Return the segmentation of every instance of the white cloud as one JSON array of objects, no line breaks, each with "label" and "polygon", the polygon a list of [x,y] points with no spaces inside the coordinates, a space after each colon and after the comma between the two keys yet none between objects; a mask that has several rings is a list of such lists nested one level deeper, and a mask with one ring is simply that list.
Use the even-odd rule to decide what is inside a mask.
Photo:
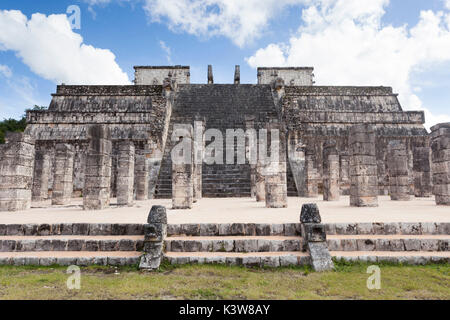
[{"label": "white cloud", "polygon": [[444,2],[444,6],[445,8],[450,10],[450,0],[443,0]]},{"label": "white cloud", "polygon": [[395,27],[380,23],[389,0],[311,0],[311,4],[302,11],[303,22],[296,35],[292,36],[288,44],[272,44],[256,51],[254,55],[246,59],[251,67],[264,66],[315,66],[316,84],[341,85],[379,85],[392,86],[400,95],[402,106],[406,109],[426,110],[427,126],[440,122],[449,121],[450,115],[433,115],[422,103],[418,96],[414,94],[410,78],[413,72],[423,70],[434,64],[450,61],[450,13],[445,12],[422,11],[417,25],[411,28],[407,26]]},{"label": "white cloud", "polygon": [[0,65],[0,75],[2,75],[7,78],[10,78],[12,76],[12,72],[10,68],[8,66],[4,65]]},{"label": "white cloud", "polygon": [[162,50],[166,53],[166,58],[168,63],[171,64],[172,64],[172,60],[171,58],[172,52],[170,47],[166,45],[167,44],[163,41],[160,41],[160,46]]},{"label": "white cloud", "polygon": [[12,50],[35,73],[44,78],[58,83],[75,84],[93,84],[102,85],[129,84],[128,75],[122,71],[115,60],[115,56],[110,50],[97,48],[83,43],[83,38],[78,34],[72,31],[66,15],[45,15],[38,13],[33,14],[30,20],[20,11],[14,10],[10,11],[0,10],[0,49],[5,50]]},{"label": "white cloud", "polygon": [[228,37],[237,45],[241,47],[247,44],[257,38],[261,37],[262,33],[267,27],[270,20],[276,16],[281,10],[290,5],[302,3],[310,0],[188,0],[147,0],[144,8],[152,22],[166,22],[169,28],[174,31],[180,31],[201,37],[222,36]]}]

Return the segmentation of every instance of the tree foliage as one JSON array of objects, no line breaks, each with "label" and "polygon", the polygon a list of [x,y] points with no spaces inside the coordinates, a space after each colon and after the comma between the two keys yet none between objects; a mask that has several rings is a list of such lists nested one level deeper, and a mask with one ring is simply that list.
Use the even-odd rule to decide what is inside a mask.
[{"label": "tree foliage", "polygon": [[[26,124],[26,115],[23,115],[19,120],[11,118],[0,121],[0,144],[6,143],[5,142],[5,138],[6,132],[10,131],[11,132],[22,132],[25,130]],[[44,107],[35,105],[32,109],[27,109],[30,110],[45,110],[46,108]]]}]

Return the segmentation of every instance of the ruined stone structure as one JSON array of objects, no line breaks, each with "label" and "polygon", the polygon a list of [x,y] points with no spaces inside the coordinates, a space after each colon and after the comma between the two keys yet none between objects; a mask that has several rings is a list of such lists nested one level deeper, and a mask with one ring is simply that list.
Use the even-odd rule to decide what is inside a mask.
[{"label": "ruined stone structure", "polygon": [[409,192],[409,183],[408,160],[408,156],[406,146],[400,141],[394,140],[389,142],[388,147],[387,156],[386,160],[388,169],[389,181],[390,188],[389,189],[391,200],[398,200],[407,201],[411,199]]},{"label": "ruined stone structure", "polygon": [[450,123],[443,123],[432,127],[431,138],[432,159],[433,165],[433,181],[434,187],[433,189],[437,205],[450,205]]},{"label": "ruined stone structure", "polygon": [[431,149],[427,140],[426,145],[419,146],[415,146],[414,150],[413,163],[414,185],[414,193],[416,197],[431,197],[432,193],[432,188],[431,165]]},{"label": "ruined stone structure", "polygon": [[10,211],[25,210],[30,208],[32,197],[31,189],[32,185],[35,149],[33,138],[22,133],[8,133],[6,137],[6,144],[0,146],[0,211]]},{"label": "ruined stone structure", "polygon": [[[210,128],[220,131],[224,138],[227,130],[255,130],[257,134],[269,123],[279,123],[284,147],[280,159],[286,159],[280,174],[285,174],[287,195],[296,196],[317,197],[324,187],[324,145],[332,139],[336,141],[337,154],[333,159],[333,179],[334,186],[338,174],[339,194],[350,194],[350,165],[352,155],[349,137],[350,128],[359,122],[372,125],[376,139],[372,139],[375,159],[371,180],[377,179],[377,193],[387,194],[389,183],[386,164],[387,146],[390,140],[402,140],[407,148],[410,192],[414,192],[414,183],[425,171],[414,163],[414,154],[418,154],[420,146],[425,146],[429,138],[425,129],[423,112],[404,112],[391,88],[383,87],[327,87],[314,85],[312,68],[258,68],[258,85],[240,84],[240,69],[236,66],[234,84],[214,84],[212,67],[208,68],[208,84],[191,84],[189,67],[177,66],[173,67],[135,67],[135,86],[58,86],[48,110],[28,111],[26,133],[36,140],[36,149],[45,151],[50,157],[50,167],[54,167],[56,144],[70,144],[74,148],[73,179],[73,190],[80,193],[85,187],[86,150],[89,144],[87,129],[92,124],[103,124],[111,130],[111,195],[117,195],[124,176],[119,173],[120,143],[127,140],[135,147],[134,192],[137,201],[152,198],[169,198],[173,197],[171,151],[177,143],[172,138],[174,124],[185,124],[193,126],[195,121],[201,121],[206,131],[203,142],[206,152],[210,143],[222,144],[224,152],[215,156],[216,162],[193,165],[193,197],[245,197],[256,196],[263,201],[266,197],[266,179],[255,163],[226,163],[230,152],[240,153],[240,144],[228,145],[228,140],[216,141],[216,137],[208,133]],[[55,190],[55,176],[50,173],[47,188]],[[199,147],[194,143],[194,163],[199,157]],[[249,157],[249,150],[246,145],[244,151]],[[426,185],[426,172],[422,181]]]},{"label": "ruined stone structure", "polygon": [[351,180],[350,193],[350,205],[358,207],[373,207],[378,206],[378,186],[377,175],[376,152],[376,146],[375,148],[376,135],[374,125],[364,124],[359,125],[354,125],[350,130],[349,140],[350,156],[350,176]]}]

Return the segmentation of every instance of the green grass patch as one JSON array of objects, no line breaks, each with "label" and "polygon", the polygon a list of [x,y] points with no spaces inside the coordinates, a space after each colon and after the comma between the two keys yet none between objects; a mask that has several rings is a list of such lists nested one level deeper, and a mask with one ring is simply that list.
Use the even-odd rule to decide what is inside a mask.
[{"label": "green grass patch", "polygon": [[292,267],[272,269],[233,267],[221,265],[196,265],[172,266],[164,263],[158,272],[139,271],[136,266],[115,268],[116,267],[94,266],[81,268],[81,290],[69,290],[66,285],[69,275],[64,267],[0,266],[0,299],[176,299],[320,299],[450,299],[450,264],[434,264],[422,266],[415,266],[387,264],[377,264],[381,269],[381,290],[369,290],[366,285],[369,275],[366,268],[371,264],[336,262],[336,271],[321,273],[312,272],[311,267]]}]

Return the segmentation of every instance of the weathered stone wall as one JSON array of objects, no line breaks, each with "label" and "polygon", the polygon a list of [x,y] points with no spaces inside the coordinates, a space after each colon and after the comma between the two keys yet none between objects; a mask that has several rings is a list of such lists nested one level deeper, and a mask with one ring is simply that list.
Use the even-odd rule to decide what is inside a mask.
[{"label": "weathered stone wall", "polygon": [[31,137],[22,133],[7,133],[6,138],[6,144],[0,145],[0,211],[13,211],[30,209],[32,196],[31,192],[33,176],[35,149],[34,141]]},{"label": "weathered stone wall", "polygon": [[135,71],[135,79],[134,81],[135,85],[162,85],[166,78],[170,78],[174,80],[179,84],[190,84],[190,67],[186,66],[171,66],[163,67],[141,66],[134,67]]},{"label": "weathered stone wall", "polygon": [[88,130],[89,139],[90,143],[87,152],[87,156],[85,174],[85,181],[83,195],[83,206],[84,210],[101,210],[109,207],[111,193],[110,189],[111,185],[111,155],[112,149],[111,134],[108,127],[104,125],[91,125]]},{"label": "weathered stone wall", "polygon": [[351,127],[349,137],[350,159],[350,178],[351,182],[350,193],[350,205],[360,207],[373,207],[378,206],[378,188],[377,169],[375,143],[376,138],[376,134],[374,126],[369,124],[360,124]]},{"label": "weathered stone wall", "polygon": [[73,146],[68,144],[60,143],[55,146],[55,160],[53,166],[53,178],[52,201],[52,205],[66,205],[70,203],[72,197],[73,189],[73,170],[75,150]]},{"label": "weathered stone wall", "polygon": [[397,200],[406,201],[410,200],[410,186],[408,164],[408,156],[407,149],[405,145],[402,141],[394,140],[389,142],[386,160],[388,171],[390,188],[389,188],[391,200]]},{"label": "weathered stone wall", "polygon": [[450,205],[450,123],[443,123],[432,127],[431,132],[432,165],[433,179],[433,189],[437,205]]},{"label": "weathered stone wall", "polygon": [[279,78],[283,79],[286,85],[295,86],[312,86],[314,82],[313,80],[314,76],[313,72],[313,68],[304,67],[297,68],[293,67],[289,68],[258,68],[258,84],[271,84],[275,79]]}]

